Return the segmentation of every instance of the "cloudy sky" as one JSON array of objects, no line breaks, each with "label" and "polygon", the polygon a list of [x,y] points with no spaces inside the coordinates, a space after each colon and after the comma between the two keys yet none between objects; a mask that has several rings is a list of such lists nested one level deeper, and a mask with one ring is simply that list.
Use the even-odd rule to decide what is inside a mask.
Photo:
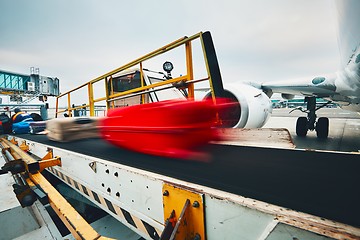
[{"label": "cloudy sky", "polygon": [[313,77],[320,74],[335,72],[339,67],[336,18],[333,2],[328,0],[209,0],[182,0],[172,1],[158,0],[150,1],[133,0],[129,1],[119,0],[56,0],[52,1],[38,0],[0,0],[0,69],[27,74],[32,66],[40,68],[40,75],[59,77],[62,92],[66,91],[118,67],[183,36],[189,36],[201,31],[211,31],[220,64],[223,81],[268,81],[294,79],[302,77]]}]

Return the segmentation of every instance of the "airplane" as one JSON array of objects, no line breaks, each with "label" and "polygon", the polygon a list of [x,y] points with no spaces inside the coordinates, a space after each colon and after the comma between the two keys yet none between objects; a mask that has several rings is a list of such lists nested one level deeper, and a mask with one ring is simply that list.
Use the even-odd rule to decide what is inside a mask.
[{"label": "airplane", "polygon": [[[316,130],[318,138],[327,138],[329,130],[329,122],[328,118],[324,117],[317,119],[316,111],[325,106],[331,102],[335,102],[345,109],[360,112],[360,29],[355,25],[360,22],[360,17],[357,10],[360,10],[360,0],[337,0],[337,7],[339,18],[339,41],[343,65],[343,69],[332,74],[321,76],[317,76],[300,81],[270,82],[266,83],[242,82],[230,82],[222,81],[219,67],[215,55],[211,58],[213,62],[211,68],[213,81],[212,82],[212,87],[214,91],[208,89],[197,89],[204,92],[202,95],[204,99],[213,98],[212,93],[215,97],[225,98],[232,102],[231,107],[227,107],[225,111],[218,112],[222,123],[222,127],[243,128],[260,128],[265,125],[272,112],[272,103],[270,99],[273,93],[281,93],[284,99],[291,99],[296,95],[300,95],[304,96],[307,103],[307,109],[302,111],[307,112],[307,117],[300,117],[297,121],[296,132],[298,136],[305,136],[309,130]],[[165,100],[172,98],[187,99],[187,94],[183,91],[170,89],[172,86],[163,86],[167,89],[157,93],[151,92],[145,102],[153,102]],[[144,78],[146,85],[162,81],[171,78],[172,63],[166,61],[163,66],[164,70],[168,75],[163,73],[144,69]],[[113,76],[113,82],[119,81],[119,87],[122,78],[127,82],[134,77],[139,81],[140,75],[139,70],[132,70],[127,73],[122,73],[118,76]],[[122,105],[127,106],[139,103],[138,96],[134,98],[129,98],[125,101],[120,101]],[[318,97],[328,100],[328,102],[318,107],[316,103]],[[210,33],[208,32],[201,37],[209,39],[211,38]],[[203,44],[214,47],[211,39],[211,44]],[[211,52],[215,49],[207,49]],[[115,90],[120,92],[122,89]],[[116,101],[115,104],[121,104]]]},{"label": "airplane", "polygon": [[[284,99],[292,99],[295,95],[304,96],[307,103],[307,110],[299,109],[307,114],[307,117],[298,117],[296,125],[296,132],[298,136],[306,136],[308,131],[316,131],[318,138],[327,138],[329,130],[329,119],[325,117],[321,117],[317,119],[316,111],[330,103],[337,103],[343,109],[360,112],[360,28],[357,23],[360,23],[360,1],[356,0],[336,0],[336,8],[338,12],[339,30],[339,41],[342,69],[332,74],[317,76],[308,79],[292,81],[281,81],[260,83],[228,83],[224,82],[224,87],[225,95],[238,103],[229,116],[233,119],[228,127],[243,128],[259,128],[263,126],[271,115],[272,111],[270,98],[273,93],[281,93]],[[323,98],[329,102],[317,107],[316,100],[318,98]]]},{"label": "airplane", "polygon": [[297,95],[305,96],[305,100],[307,103],[307,110],[301,110],[307,113],[307,117],[299,117],[296,126],[296,132],[298,136],[306,136],[308,130],[315,130],[319,138],[328,138],[329,120],[325,117],[320,117],[317,121],[315,112],[328,104],[324,104],[319,107],[316,106],[316,98],[323,98],[331,102],[335,102],[339,104],[341,108],[352,111],[360,112],[360,30],[358,24],[360,21],[359,13],[360,9],[360,1],[354,0],[343,0],[341,1],[336,1],[336,8],[338,12],[339,30],[339,40],[341,60],[343,69],[335,73],[322,76],[317,76],[312,79],[307,79],[295,82],[275,82],[263,83],[261,87],[269,97],[274,93],[281,93],[284,99],[290,99]]}]

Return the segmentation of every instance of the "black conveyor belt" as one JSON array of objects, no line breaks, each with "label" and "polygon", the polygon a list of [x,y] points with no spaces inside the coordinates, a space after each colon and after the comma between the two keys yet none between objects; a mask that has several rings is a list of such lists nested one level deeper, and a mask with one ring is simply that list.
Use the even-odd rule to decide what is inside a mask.
[{"label": "black conveyor belt", "polygon": [[214,188],[288,208],[322,217],[358,227],[360,227],[360,154],[344,154],[336,153],[249,147],[214,145],[209,147],[213,160],[209,163],[196,162],[184,160],[167,159],[140,154],[118,148],[100,139],[90,139],[68,143],[59,143],[48,140],[46,136],[36,135],[22,135],[21,137],[41,143],[61,148],[138,168]]}]

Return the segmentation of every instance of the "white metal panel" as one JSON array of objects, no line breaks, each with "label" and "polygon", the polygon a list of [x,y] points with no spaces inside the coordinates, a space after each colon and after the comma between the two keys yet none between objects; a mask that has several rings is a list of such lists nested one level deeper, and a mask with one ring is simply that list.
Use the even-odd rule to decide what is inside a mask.
[{"label": "white metal panel", "polygon": [[[79,184],[87,188],[87,192],[94,191],[99,197],[101,201],[100,205],[94,200],[92,192],[89,193],[90,196],[86,195],[81,187],[79,192],[90,200],[125,224],[129,224],[125,220],[127,216],[123,216],[121,209],[123,209],[130,213],[133,221],[135,222],[136,228],[131,225],[129,227],[140,234],[146,233],[147,229],[143,225],[142,220],[154,227],[156,232],[161,234],[163,227],[164,219],[162,200],[162,181],[156,179],[145,174],[140,170],[136,170],[130,167],[62,149],[54,147],[52,147],[54,156],[61,156],[62,167],[53,167],[54,170],[60,171],[63,175],[65,182],[70,179],[69,186],[75,181]],[[45,156],[48,146],[32,141],[27,141],[31,152],[37,156]],[[117,215],[107,209],[107,200],[116,209]],[[18,142],[22,141],[18,138]],[[120,194],[118,198],[117,193]],[[148,237],[146,235],[141,236]]]},{"label": "white metal panel", "polygon": [[323,236],[307,231],[298,228],[283,224],[278,224],[268,237],[267,236],[266,240],[290,240],[288,239],[295,240],[305,240],[309,239],[314,240],[326,240],[333,239]]},{"label": "white metal panel", "polygon": [[[121,165],[84,155],[57,148],[53,148],[54,154],[61,157],[62,167],[56,168],[71,178],[85,185],[95,191],[103,193],[106,196],[112,196],[113,202],[126,209],[130,207],[132,211],[136,211],[146,215],[159,222],[163,223],[162,190],[162,182],[158,180],[133,172],[130,168]],[[32,151],[35,155],[44,156],[46,152],[47,147],[39,143],[31,142],[30,146]],[[89,166],[95,162],[96,172]],[[119,192],[120,197],[116,196]],[[118,176],[116,177],[115,172]]]},{"label": "white metal panel", "polygon": [[134,173],[134,172],[116,167],[109,164],[99,163],[97,166],[97,173],[95,179],[96,187],[101,188],[102,192],[107,192],[108,195],[116,199],[118,203],[127,208],[134,210],[152,218],[160,223],[164,223],[164,216],[162,202],[162,182],[154,179],[150,177]]},{"label": "white metal panel", "polygon": [[262,236],[265,229],[267,229],[267,226],[272,225],[274,221],[277,222],[272,215],[266,214],[226,200],[213,197],[208,195],[205,197],[206,217],[206,222],[207,240],[215,239],[231,240],[236,239],[249,240],[258,239]]},{"label": "white metal panel", "polygon": [[[71,178],[109,199],[113,203],[129,211],[143,219],[149,217],[149,219],[163,223],[162,192],[162,187],[161,182],[157,182],[142,175],[138,175],[129,169],[120,168],[119,163],[115,168],[114,163],[61,149],[54,149],[55,155],[61,156],[62,162],[62,167],[57,169]],[[145,182],[150,187],[150,191],[148,191],[141,189]],[[94,163],[96,163],[96,173],[89,165]],[[119,172],[119,177],[115,177],[115,172]],[[120,197],[115,196],[118,191],[120,193]],[[124,188],[129,192],[123,192]],[[142,181],[138,179],[146,178]],[[120,182],[117,178],[121,178]],[[125,180],[129,178],[129,182]]]},{"label": "white metal panel", "polygon": [[[126,225],[130,229],[143,237],[150,240],[152,235],[160,235],[162,230],[163,226],[147,216],[142,215],[130,209],[125,210],[124,206],[119,206],[114,200],[107,196],[105,197],[98,192],[96,193],[88,187],[68,177],[59,171],[53,168],[50,168],[50,172],[51,172],[57,177],[61,180],[70,185],[70,187],[81,194],[95,205],[102,209],[115,218],[120,222]],[[153,224],[147,226],[148,228],[145,227],[145,223],[142,221],[144,221],[148,224]]]}]

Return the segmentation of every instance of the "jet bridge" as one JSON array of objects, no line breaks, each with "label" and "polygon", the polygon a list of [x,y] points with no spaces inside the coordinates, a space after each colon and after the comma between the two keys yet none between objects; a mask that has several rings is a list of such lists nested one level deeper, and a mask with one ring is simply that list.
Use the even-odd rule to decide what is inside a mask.
[{"label": "jet bridge", "polygon": [[[48,103],[46,103],[48,96],[58,96],[60,91],[59,86],[59,79],[55,77],[51,77],[43,76],[39,74],[39,68],[34,69],[32,66],[30,75],[1,70],[0,71],[0,95],[6,95],[10,96],[10,103],[3,104],[2,98],[0,98],[0,111],[10,115],[15,107],[19,107],[23,110],[30,110],[28,111],[39,113],[42,119],[48,119]],[[44,102],[43,104],[30,104],[35,99]]]},{"label": "jet bridge", "polygon": [[43,101],[48,96],[59,96],[59,80],[58,78],[43,76],[39,74],[39,68],[34,69],[32,66],[30,75],[1,70],[0,71],[0,94],[10,95],[12,101],[24,102],[23,101],[22,97],[40,97]]}]

